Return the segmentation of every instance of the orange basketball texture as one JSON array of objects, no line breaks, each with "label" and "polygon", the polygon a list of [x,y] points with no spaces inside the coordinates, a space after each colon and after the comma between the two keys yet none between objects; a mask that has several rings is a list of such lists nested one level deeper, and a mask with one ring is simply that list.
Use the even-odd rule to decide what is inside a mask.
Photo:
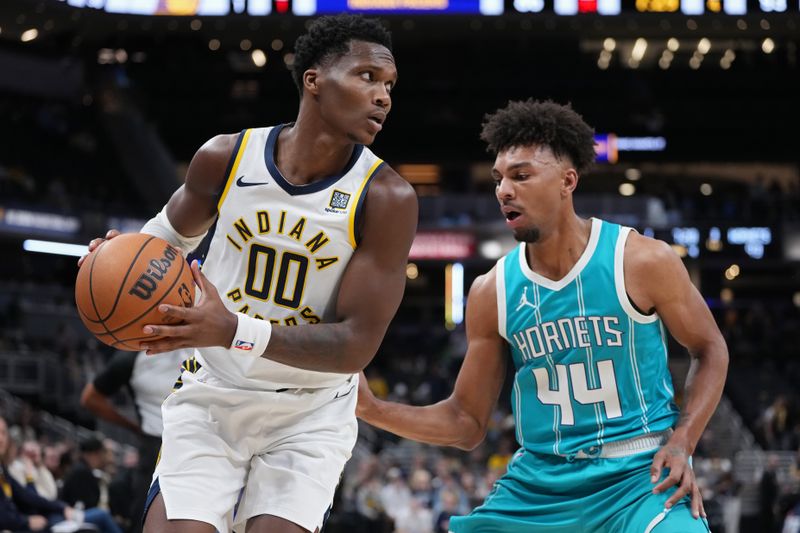
[{"label": "orange basketball texture", "polygon": [[157,310],[160,303],[189,307],[194,304],[194,284],[189,265],[178,250],[162,239],[141,233],[123,234],[104,242],[87,257],[78,272],[75,290],[76,305],[81,319],[90,332],[102,342],[121,350],[138,351],[142,342],[161,338],[154,335],[146,336],[142,330],[143,326],[149,324],[176,324],[177,320],[165,316]]}]

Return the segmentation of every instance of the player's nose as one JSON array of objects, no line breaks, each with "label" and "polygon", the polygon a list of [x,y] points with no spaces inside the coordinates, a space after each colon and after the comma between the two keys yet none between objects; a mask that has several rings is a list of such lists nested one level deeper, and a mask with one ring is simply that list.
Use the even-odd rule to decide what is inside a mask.
[{"label": "player's nose", "polygon": [[376,90],[373,94],[373,103],[378,106],[383,108],[387,114],[391,106],[391,96],[387,87],[383,84],[377,84],[378,88]]},{"label": "player's nose", "polygon": [[499,180],[496,187],[496,195],[499,200],[514,198],[513,197],[514,192],[513,185],[510,180],[504,178]]}]

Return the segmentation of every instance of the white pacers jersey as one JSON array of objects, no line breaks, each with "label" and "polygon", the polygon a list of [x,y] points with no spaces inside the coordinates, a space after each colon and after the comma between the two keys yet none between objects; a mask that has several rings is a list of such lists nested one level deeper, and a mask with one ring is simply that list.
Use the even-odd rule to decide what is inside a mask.
[{"label": "white pacers jersey", "polygon": [[[356,229],[369,184],[383,162],[364,146],[357,145],[343,173],[303,186],[292,185],[280,174],[275,161],[275,148],[281,127],[249,129],[242,132],[232,155],[225,186],[218,203],[218,219],[201,246],[209,246],[201,270],[215,286],[228,309],[277,324],[300,327],[335,320],[335,305],[341,278],[357,245]],[[222,348],[201,348],[196,351],[199,362],[212,374],[232,384],[249,389],[314,388],[335,386],[350,378],[350,374],[323,373],[295,368],[252,355],[234,355]]]}]

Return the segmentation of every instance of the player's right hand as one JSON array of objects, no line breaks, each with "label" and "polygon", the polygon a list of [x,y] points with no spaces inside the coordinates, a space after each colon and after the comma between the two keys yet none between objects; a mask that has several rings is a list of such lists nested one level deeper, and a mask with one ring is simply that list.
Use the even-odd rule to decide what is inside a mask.
[{"label": "player's right hand", "polygon": [[90,254],[101,244],[107,240],[109,240],[120,235],[119,231],[115,229],[109,230],[104,238],[99,237],[91,240],[88,246],[88,253],[84,255],[79,259],[77,264],[80,267],[88,256]]},{"label": "player's right hand", "polygon": [[147,355],[153,355],[182,348],[196,348],[214,346],[229,348],[236,332],[238,320],[236,314],[229,311],[225,306],[216,288],[200,270],[198,260],[193,260],[190,266],[194,280],[201,292],[201,296],[193,307],[188,308],[183,306],[163,304],[158,306],[159,312],[168,317],[174,318],[173,325],[161,324],[146,324],[142,330],[145,335],[159,336],[163,338],[140,343],[140,345]]},{"label": "player's right hand", "polygon": [[[650,469],[651,477],[651,483],[661,482],[653,488],[653,493],[660,494],[673,486],[677,488],[665,503],[665,508],[670,509],[688,494],[691,498],[691,514],[697,520],[700,516],[707,518],[703,503],[702,496],[690,462],[690,455],[685,445],[678,442],[672,443],[673,439],[680,440],[673,435],[669,442],[660,449],[655,455]],[[662,480],[662,472],[665,468],[669,470],[669,474]]]}]

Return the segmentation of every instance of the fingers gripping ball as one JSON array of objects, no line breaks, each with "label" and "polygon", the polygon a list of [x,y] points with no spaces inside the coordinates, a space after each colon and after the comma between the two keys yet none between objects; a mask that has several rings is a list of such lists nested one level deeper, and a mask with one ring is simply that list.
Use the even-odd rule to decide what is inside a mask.
[{"label": "fingers gripping ball", "polygon": [[141,329],[147,324],[174,324],[176,319],[168,317],[158,311],[159,304],[168,304],[192,308],[194,301],[194,283],[189,265],[178,250],[162,239],[145,234],[133,233],[120,235],[103,243],[88,256],[80,268],[76,282],[75,293],[76,304],[81,319],[90,332],[102,342],[121,350],[139,351],[141,342],[159,339],[156,335],[145,335]]}]

